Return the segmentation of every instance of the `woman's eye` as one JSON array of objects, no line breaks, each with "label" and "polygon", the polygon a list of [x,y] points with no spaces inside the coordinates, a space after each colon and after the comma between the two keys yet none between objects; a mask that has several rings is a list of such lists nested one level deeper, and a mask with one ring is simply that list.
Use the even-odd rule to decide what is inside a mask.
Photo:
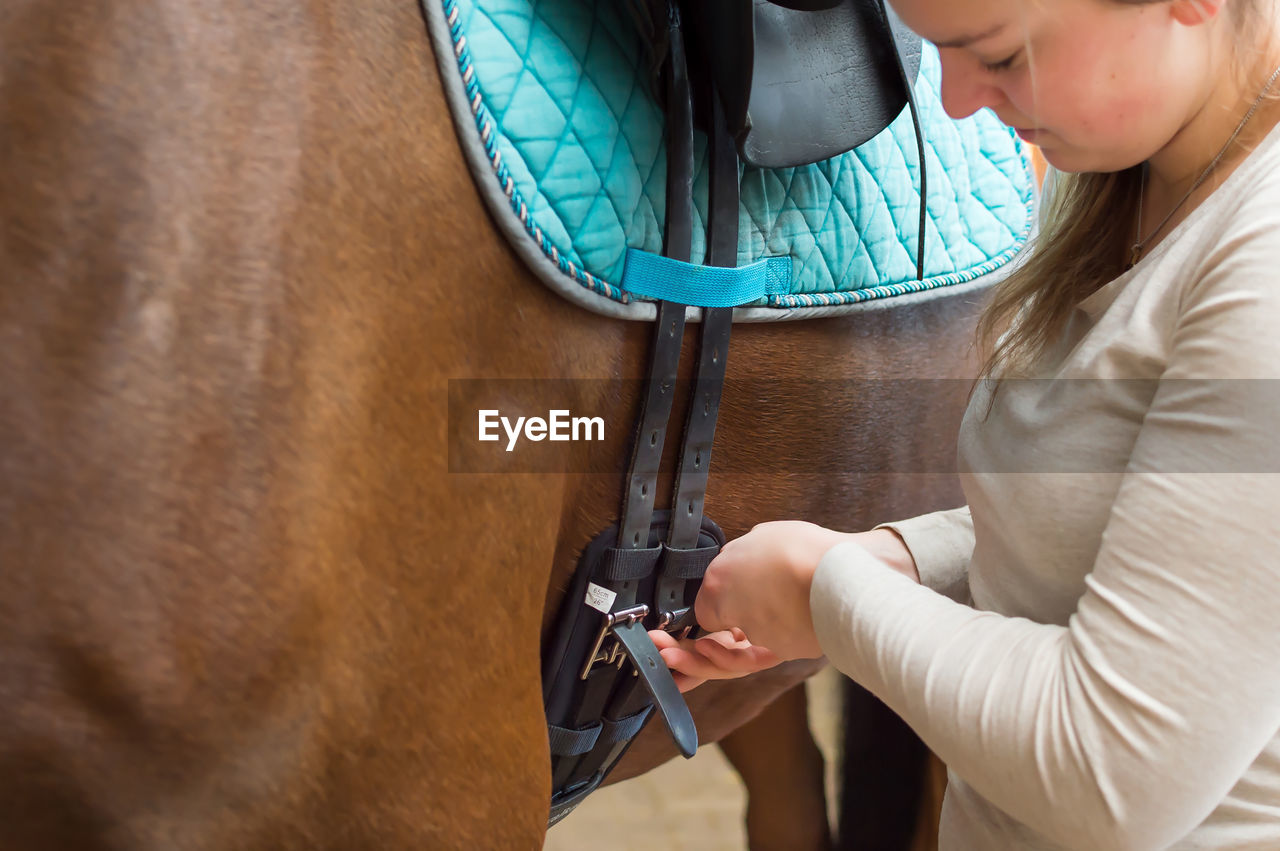
[{"label": "woman's eye", "polygon": [[982,64],[985,70],[989,72],[996,73],[1006,70],[1011,67],[1019,53],[1016,52],[1007,58],[996,63],[983,62]]}]

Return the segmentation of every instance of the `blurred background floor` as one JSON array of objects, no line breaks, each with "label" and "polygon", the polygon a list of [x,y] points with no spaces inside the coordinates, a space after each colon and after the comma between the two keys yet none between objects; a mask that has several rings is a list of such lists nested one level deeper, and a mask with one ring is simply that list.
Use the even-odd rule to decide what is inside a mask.
[{"label": "blurred background floor", "polygon": [[[645,775],[593,793],[584,804],[548,832],[545,848],[549,851],[576,851],[606,847],[620,851],[648,851],[656,847],[669,851],[745,851],[745,790],[739,778],[716,745],[702,747],[692,760],[675,759]],[[828,811],[834,817],[836,810],[837,755],[839,751],[841,676],[830,666],[808,682],[810,727],[826,761]]]}]

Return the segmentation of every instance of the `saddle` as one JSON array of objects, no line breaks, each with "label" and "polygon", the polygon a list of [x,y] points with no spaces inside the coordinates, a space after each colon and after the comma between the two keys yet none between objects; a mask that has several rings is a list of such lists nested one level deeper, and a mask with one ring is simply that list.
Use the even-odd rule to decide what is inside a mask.
[{"label": "saddle", "polygon": [[[915,111],[910,82],[919,63],[919,40],[893,28],[882,0],[788,0],[787,4],[746,0],[632,0],[660,70],[657,80],[663,91],[668,159],[663,259],[673,275],[683,269],[728,271],[737,265],[740,162],[799,165],[841,154],[882,131],[907,104]],[[691,715],[647,632],[657,628],[682,637],[696,630],[692,605],[706,569],[726,539],[703,511],[714,434],[726,368],[733,307],[715,299],[693,303],[704,307],[695,374],[670,511],[657,511],[654,500],[680,357],[687,304],[659,297],[647,380],[618,522],[595,537],[583,553],[558,618],[558,633],[544,650],[543,681],[552,765],[551,825],[559,821],[601,783],[651,717],[660,717],[685,757],[696,752],[697,736]],[[710,207],[707,257],[691,258],[695,124],[707,133],[710,161]],[[923,277],[923,242],[918,245],[917,275]]]},{"label": "saddle", "polygon": [[[883,130],[908,105],[908,81],[915,79],[920,67],[922,43],[887,6],[875,0],[696,0],[680,5],[691,75],[712,80],[722,102],[727,125],[743,162],[760,168],[783,168],[809,164],[838,156],[866,142]],[[638,22],[656,80],[666,60],[668,6],[661,0],[631,0],[631,12]]]}]

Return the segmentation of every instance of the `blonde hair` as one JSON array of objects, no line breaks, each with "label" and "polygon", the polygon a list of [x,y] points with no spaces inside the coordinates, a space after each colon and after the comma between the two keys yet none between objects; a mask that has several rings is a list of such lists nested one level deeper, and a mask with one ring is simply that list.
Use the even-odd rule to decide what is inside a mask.
[{"label": "blonde hair", "polygon": [[[993,290],[993,297],[978,323],[977,342],[985,356],[979,378],[1023,377],[1062,331],[1077,304],[1124,271],[1132,235],[1128,227],[1117,223],[1135,222],[1138,210],[1142,164],[1116,172],[1100,173],[1057,174],[1039,232],[1018,267]],[[1246,32],[1266,32],[1259,0],[1244,0],[1232,5],[1237,38]],[[1167,0],[1110,0],[1128,4],[1145,4]],[[1241,72],[1243,50],[1237,52],[1237,73]],[[1274,92],[1268,99],[1278,99]]]}]

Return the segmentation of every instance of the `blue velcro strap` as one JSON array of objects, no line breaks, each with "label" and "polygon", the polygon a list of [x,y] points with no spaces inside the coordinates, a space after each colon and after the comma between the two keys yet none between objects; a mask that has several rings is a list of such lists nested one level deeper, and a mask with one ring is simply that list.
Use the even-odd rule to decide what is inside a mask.
[{"label": "blue velcro strap", "polygon": [[706,266],[684,262],[629,247],[622,279],[622,288],[629,293],[693,306],[710,307],[731,307],[750,303],[765,296],[789,293],[792,261],[790,257],[768,257],[749,265],[733,268]]},{"label": "blue velcro strap", "polygon": [[603,728],[600,722],[582,729],[571,729],[549,724],[550,751],[553,755],[562,756],[573,756],[589,752],[595,745]]}]

